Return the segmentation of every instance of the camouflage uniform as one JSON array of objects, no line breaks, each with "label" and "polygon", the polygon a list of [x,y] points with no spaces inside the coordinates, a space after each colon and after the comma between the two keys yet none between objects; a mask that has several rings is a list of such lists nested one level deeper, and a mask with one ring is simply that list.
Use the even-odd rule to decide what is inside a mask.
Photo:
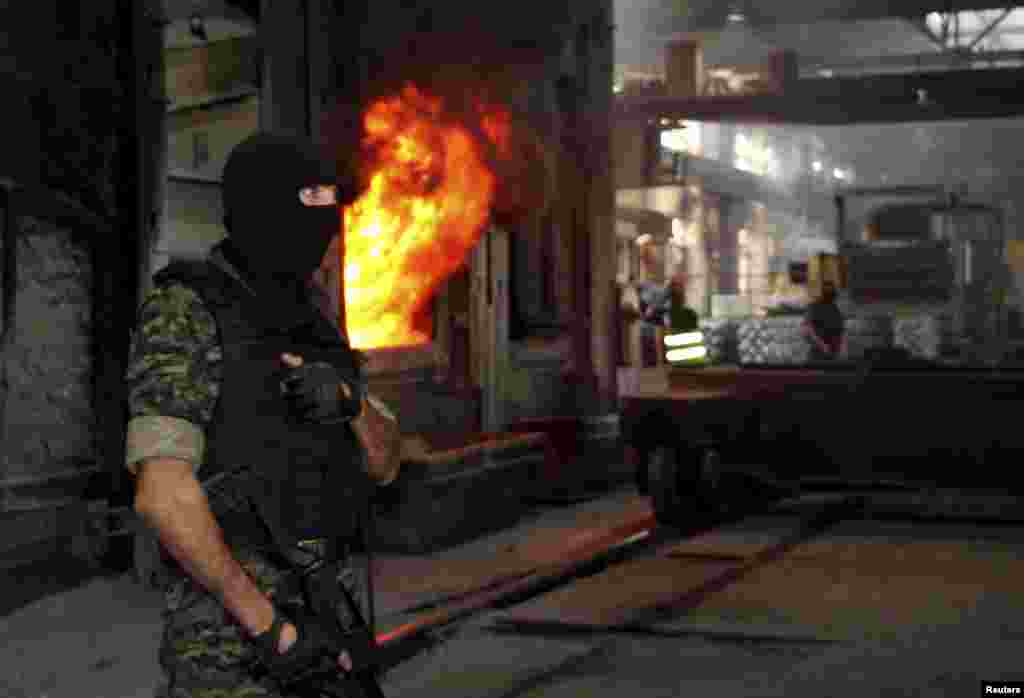
[{"label": "camouflage uniform", "polygon": [[[203,461],[205,442],[204,430],[212,421],[222,374],[222,355],[215,318],[195,291],[179,283],[153,289],[143,301],[132,341],[131,358],[126,376],[130,417],[127,429],[126,467],[133,472],[143,459],[165,457],[190,462],[197,471]],[[244,631],[211,594],[174,565],[165,595],[164,630],[159,660],[167,677],[166,698],[237,698],[283,696],[271,681],[259,677],[253,649]],[[264,594],[275,595],[288,571],[259,549],[242,543],[229,542],[233,554]],[[228,479],[207,490],[214,512],[232,509]],[[356,576],[349,567],[339,579],[355,594]],[[214,251],[210,260],[238,278],[226,260]],[[299,598],[277,600],[297,602]]]}]

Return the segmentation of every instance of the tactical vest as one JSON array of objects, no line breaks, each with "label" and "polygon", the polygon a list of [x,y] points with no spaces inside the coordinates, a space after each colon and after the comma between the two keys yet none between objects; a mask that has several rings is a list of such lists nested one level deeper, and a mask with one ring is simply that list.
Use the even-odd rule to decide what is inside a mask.
[{"label": "tactical vest", "polygon": [[219,398],[207,436],[207,452],[199,476],[204,484],[221,480],[230,491],[216,500],[234,502],[229,511],[213,506],[228,539],[251,537],[254,515],[260,519],[279,547],[293,547],[298,540],[322,537],[341,539],[354,535],[372,487],[362,465],[363,452],[348,423],[325,424],[302,424],[289,415],[280,388],[283,367],[279,355],[289,353],[302,356],[306,362],[325,361],[336,367],[343,376],[359,377],[359,369],[353,352],[337,330],[313,307],[295,317],[274,317],[244,286],[212,262],[174,262],[155,276],[155,283],[180,282],[195,290],[216,319],[223,353],[223,372]]}]

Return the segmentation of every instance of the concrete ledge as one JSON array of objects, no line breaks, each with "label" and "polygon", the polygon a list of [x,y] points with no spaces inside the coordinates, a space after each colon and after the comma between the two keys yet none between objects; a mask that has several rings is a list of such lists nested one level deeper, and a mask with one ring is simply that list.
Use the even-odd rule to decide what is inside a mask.
[{"label": "concrete ledge", "polygon": [[543,433],[548,436],[551,446],[543,469],[539,474],[537,490],[540,495],[557,492],[600,489],[627,482],[633,478],[632,468],[625,466],[618,413],[594,416],[553,416],[520,420],[510,425],[510,430],[517,433]]},{"label": "concrete ledge", "polygon": [[539,471],[545,460],[548,442],[544,434],[477,434],[449,443],[423,441],[427,447],[437,446],[403,463],[403,471],[396,483],[380,493],[376,507],[375,544],[378,549],[390,552],[423,553],[458,544],[487,533],[514,525],[525,512]]}]

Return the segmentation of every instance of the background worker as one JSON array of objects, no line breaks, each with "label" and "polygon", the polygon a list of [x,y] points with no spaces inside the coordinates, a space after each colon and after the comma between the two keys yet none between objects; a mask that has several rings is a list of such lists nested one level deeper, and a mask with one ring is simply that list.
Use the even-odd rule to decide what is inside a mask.
[{"label": "background worker", "polygon": [[821,297],[809,306],[801,327],[810,345],[809,360],[814,361],[822,361],[835,359],[846,354],[845,319],[836,302],[837,292],[834,283],[827,281],[823,283]]}]

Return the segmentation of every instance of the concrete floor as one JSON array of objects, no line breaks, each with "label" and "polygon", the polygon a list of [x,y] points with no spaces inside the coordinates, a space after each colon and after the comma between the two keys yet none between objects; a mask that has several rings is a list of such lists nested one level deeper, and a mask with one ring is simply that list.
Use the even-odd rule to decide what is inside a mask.
[{"label": "concrete floor", "polygon": [[[976,696],[982,679],[1024,680],[1024,527],[851,521],[839,524],[676,613],[628,632],[596,626],[667,600],[777,541],[788,525],[786,517],[763,517],[686,541],[664,542],[628,561],[511,608],[488,611],[444,632],[442,641],[388,672],[382,681],[387,696],[510,697],[719,695],[726,696]],[[160,632],[160,595],[140,588],[129,575],[94,578],[65,591],[47,594],[0,619],[0,695],[4,698],[150,698],[161,681],[155,656]],[[470,588],[492,577],[532,568],[585,539],[595,527],[643,512],[646,503],[624,490],[587,503],[539,510],[515,527],[427,558],[380,559],[379,609],[385,627],[416,617],[403,609]],[[5,590],[36,583],[12,570],[4,581]],[[589,627],[570,632],[566,620]],[[512,624],[525,618],[547,624]]]}]

